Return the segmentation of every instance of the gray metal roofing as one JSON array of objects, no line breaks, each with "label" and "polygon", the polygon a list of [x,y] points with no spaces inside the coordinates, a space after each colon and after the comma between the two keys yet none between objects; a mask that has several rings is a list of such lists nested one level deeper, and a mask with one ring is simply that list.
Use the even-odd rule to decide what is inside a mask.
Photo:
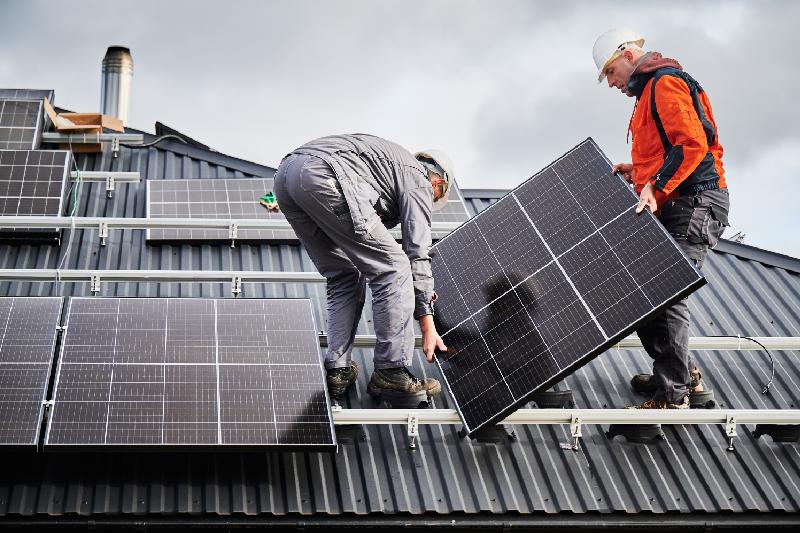
[{"label": "gray metal roofing", "polygon": [[[10,519],[71,515],[131,516],[142,522],[142,515],[175,516],[262,515],[326,515],[392,513],[398,516],[452,514],[456,516],[510,514],[657,513],[664,517],[701,513],[800,511],[800,447],[796,444],[779,444],[766,437],[757,440],[741,427],[735,452],[727,452],[723,429],[718,426],[665,426],[666,441],[647,445],[607,439],[602,426],[585,426],[582,448],[578,453],[559,447],[570,439],[567,426],[519,426],[516,441],[488,443],[459,439],[457,426],[422,426],[417,451],[407,449],[406,427],[370,426],[362,438],[341,438],[337,454],[315,453],[13,453],[5,454],[0,479],[0,513]],[[800,277],[796,259],[772,262],[769,252],[742,250],[728,242],[710,254],[704,271],[711,283],[690,297],[693,335],[736,334],[800,337]],[[305,252],[296,244],[147,246],[141,230],[112,231],[107,247],[101,247],[96,232],[76,230],[68,257],[68,234],[62,246],[1,245],[0,268],[65,268],[88,269],[220,269],[310,271],[314,268]],[[759,393],[770,369],[765,355],[755,352],[697,352],[704,375],[722,406],[740,408],[797,408],[800,394],[800,358],[797,352],[774,352],[777,369],[775,385],[767,397]],[[171,141],[145,149],[123,148],[118,159],[106,154],[77,156],[83,170],[140,171],[145,179],[271,176],[271,168]],[[572,388],[578,407],[620,407],[639,401],[626,384],[633,373],[648,371],[650,361],[642,351],[613,349],[597,358],[558,386]],[[145,217],[145,184],[119,185],[114,199],[106,200],[103,183],[87,183],[81,188],[79,216]],[[111,283],[102,288],[105,296],[230,296],[228,284]],[[308,297],[313,300],[318,325],[324,323],[324,288],[320,285],[245,284],[242,297]],[[86,295],[86,284],[0,283],[0,295]],[[360,349],[353,355],[364,370],[348,400],[348,407],[372,407],[365,391],[370,364],[369,351]],[[467,192],[470,207],[477,213],[497,198],[500,191]],[[358,333],[373,333],[368,305]],[[417,357],[415,372],[438,376],[434,366],[421,364]],[[449,407],[449,398],[443,393],[436,407]]]}]

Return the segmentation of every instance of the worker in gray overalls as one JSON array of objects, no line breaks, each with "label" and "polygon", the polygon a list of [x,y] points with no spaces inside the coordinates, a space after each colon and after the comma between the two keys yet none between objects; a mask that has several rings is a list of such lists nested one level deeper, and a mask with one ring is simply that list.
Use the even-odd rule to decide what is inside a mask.
[{"label": "worker in gray overalls", "polygon": [[[435,350],[446,350],[433,322],[434,284],[429,253],[431,245],[431,212],[446,204],[453,170],[447,157],[435,150],[413,154],[395,143],[365,133],[320,138],[297,148],[283,159],[275,175],[274,192],[280,208],[320,273],[327,279],[328,347],[325,360],[329,393],[336,402],[341,400],[347,388],[355,382],[359,369],[351,357],[355,335],[362,311],[367,282],[371,290],[374,327],[377,339],[374,352],[374,370],[368,385],[368,393],[375,398],[399,405],[406,399],[431,397],[442,391],[439,382],[433,378],[419,379],[410,372],[414,347],[413,317],[419,321],[423,339],[423,349],[428,361],[432,363]],[[400,223],[402,231],[402,247],[388,230]]]}]

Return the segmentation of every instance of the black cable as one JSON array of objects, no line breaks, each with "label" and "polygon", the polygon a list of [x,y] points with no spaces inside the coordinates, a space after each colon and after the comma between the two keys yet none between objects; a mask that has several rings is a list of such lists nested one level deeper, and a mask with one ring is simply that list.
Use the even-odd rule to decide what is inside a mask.
[{"label": "black cable", "polygon": [[770,351],[762,343],[751,337],[736,335],[711,335],[708,337],[721,338],[735,338],[748,340],[757,344],[766,352],[769,357],[771,365],[771,376],[768,382],[764,386],[761,394],[766,395],[769,391],[773,383],[775,376],[775,366],[774,359]]},{"label": "black cable", "polygon": [[129,144],[120,142],[120,145],[129,148],[147,148],[159,143],[164,140],[171,139],[175,139],[185,144],[188,144],[186,140],[181,137],[177,135],[171,134],[167,134],[157,138],[149,143],[141,144]]}]

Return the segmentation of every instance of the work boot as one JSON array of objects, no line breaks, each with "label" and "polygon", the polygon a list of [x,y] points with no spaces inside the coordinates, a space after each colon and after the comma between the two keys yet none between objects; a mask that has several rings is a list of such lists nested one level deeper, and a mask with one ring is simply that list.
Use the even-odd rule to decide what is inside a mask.
[{"label": "work boot", "polygon": [[415,396],[424,391],[428,396],[433,396],[438,395],[441,391],[441,385],[436,379],[430,378],[420,379],[414,376],[404,365],[400,367],[384,369],[375,369],[368,384],[367,391],[374,399],[380,399],[384,392],[407,394],[410,396]]},{"label": "work boot", "polygon": [[[632,377],[630,382],[634,391],[641,394],[652,395],[656,393],[656,382],[652,374],[637,374]],[[705,392],[704,384],[699,369],[696,368],[690,372],[690,383],[689,390],[690,394]]]},{"label": "work boot", "polygon": [[356,362],[351,361],[350,366],[328,369],[326,373],[326,378],[328,390],[330,397],[337,402],[342,400],[347,388],[353,384],[356,380],[358,375],[358,367]]},{"label": "work boot", "polygon": [[626,407],[629,409],[689,409],[689,396],[687,395],[682,398],[678,403],[672,403],[662,400],[648,400],[639,405]]}]

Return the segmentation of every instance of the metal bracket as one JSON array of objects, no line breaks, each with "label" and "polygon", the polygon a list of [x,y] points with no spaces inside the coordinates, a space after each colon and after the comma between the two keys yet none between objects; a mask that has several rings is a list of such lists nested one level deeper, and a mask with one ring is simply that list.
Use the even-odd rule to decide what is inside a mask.
[{"label": "metal bracket", "polygon": [[581,418],[576,415],[572,415],[571,420],[570,426],[572,439],[572,451],[580,451],[580,440],[579,440],[582,436]]},{"label": "metal bracket", "polygon": [[413,414],[409,414],[408,418],[407,427],[407,433],[409,437],[409,449],[416,449],[416,441],[419,434],[419,419],[418,415]]},{"label": "metal bracket", "polygon": [[115,182],[113,174],[109,174],[106,178],[106,195],[109,200],[113,197],[113,192],[115,189]]},{"label": "metal bracket", "polygon": [[42,403],[42,404],[47,411],[53,407],[54,407],[54,400],[44,400]]},{"label": "metal bracket", "polygon": [[231,281],[231,291],[234,296],[238,296],[242,291],[242,276],[234,276]]},{"label": "metal bracket", "polygon": [[118,137],[117,136],[113,136],[111,140],[111,146],[112,154],[113,158],[117,158],[120,148],[120,142]]},{"label": "metal bracket", "polygon": [[231,248],[235,248],[235,240],[238,236],[238,228],[237,224],[233,223],[232,222],[229,226],[229,238],[231,241]]},{"label": "metal bracket", "polygon": [[734,451],[733,440],[737,433],[736,428],[737,424],[733,415],[728,415],[726,424],[725,429],[726,435],[728,439],[728,444],[727,451]]},{"label": "metal bracket", "polygon": [[99,230],[100,246],[106,246],[106,238],[109,236],[108,225],[106,222],[101,222],[99,225]]},{"label": "metal bracket", "polygon": [[99,275],[93,274],[90,279],[90,290],[93,295],[97,295],[100,291],[101,280]]}]

